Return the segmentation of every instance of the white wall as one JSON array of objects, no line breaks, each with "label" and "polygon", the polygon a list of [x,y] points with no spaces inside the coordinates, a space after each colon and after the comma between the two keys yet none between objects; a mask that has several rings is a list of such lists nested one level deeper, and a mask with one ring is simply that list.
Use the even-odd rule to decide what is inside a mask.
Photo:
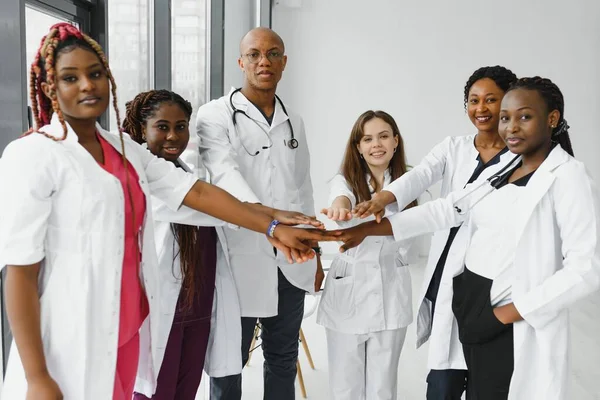
[{"label": "white wall", "polygon": [[279,92],[284,101],[301,113],[305,120],[310,147],[317,209],[326,204],[328,187],[326,180],[337,171],[351,127],[359,114],[368,109],[383,109],[395,116],[405,141],[409,163],[418,163],[431,147],[448,135],[471,134],[474,130],[463,110],[463,87],[470,74],[480,66],[501,64],[511,69],[519,76],[539,75],[553,79],[565,94],[565,115],[571,126],[571,135],[576,156],[585,162],[596,180],[600,180],[600,133],[597,122],[600,109],[600,4],[597,0],[507,0],[503,1],[475,0],[450,1],[362,0],[302,0],[299,9],[276,5],[273,11],[273,27],[284,39],[289,60]]}]

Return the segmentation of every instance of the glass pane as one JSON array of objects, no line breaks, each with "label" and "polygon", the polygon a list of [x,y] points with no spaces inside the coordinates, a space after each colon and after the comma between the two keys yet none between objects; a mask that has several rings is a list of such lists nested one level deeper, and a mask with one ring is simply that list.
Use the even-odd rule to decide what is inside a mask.
[{"label": "glass pane", "polygon": [[[133,99],[137,94],[150,88],[149,59],[149,0],[119,0],[117,1],[108,1],[108,39],[109,49],[108,54],[110,67],[117,85],[118,106],[121,119],[125,117],[125,103]],[[117,130],[116,116],[111,102],[109,115],[110,115],[109,130]]]},{"label": "glass pane", "polygon": [[196,168],[198,167],[197,144],[197,136],[195,132],[195,117],[197,109],[206,102],[206,63],[207,59],[206,44],[207,25],[206,0],[172,0],[172,19],[171,23],[172,35],[172,90],[191,102],[194,111],[190,125],[190,143],[187,150],[182,156],[185,162]]},{"label": "glass pane", "polygon": [[[41,44],[42,37],[48,33],[50,27],[55,24],[61,22],[69,22],[77,27],[77,23],[68,20],[59,16],[53,15],[49,12],[37,9],[27,5],[25,9],[26,13],[26,41],[27,83],[27,93],[30,93],[29,75],[30,67]],[[29,124],[32,125],[32,120],[31,111],[29,111]],[[28,94],[28,110],[31,105],[31,101]]]}]

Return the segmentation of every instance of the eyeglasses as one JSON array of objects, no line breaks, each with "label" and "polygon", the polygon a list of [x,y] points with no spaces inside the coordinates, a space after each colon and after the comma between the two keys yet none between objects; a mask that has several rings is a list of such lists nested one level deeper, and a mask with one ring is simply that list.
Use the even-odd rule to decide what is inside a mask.
[{"label": "eyeglasses", "polygon": [[258,63],[262,58],[264,56],[271,62],[276,62],[281,61],[284,55],[283,52],[276,50],[270,50],[264,55],[260,52],[256,51],[251,52],[244,55],[248,60],[252,64]]}]

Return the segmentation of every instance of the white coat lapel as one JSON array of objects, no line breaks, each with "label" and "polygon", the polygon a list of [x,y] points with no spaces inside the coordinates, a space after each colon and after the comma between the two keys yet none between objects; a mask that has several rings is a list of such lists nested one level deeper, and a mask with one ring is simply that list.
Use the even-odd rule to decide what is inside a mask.
[{"label": "white coat lapel", "polygon": [[[150,195],[145,177],[145,172],[144,168],[140,162],[139,158],[134,155],[132,150],[128,152],[127,149],[127,140],[125,142],[126,152],[126,156],[128,161],[134,168],[139,178],[141,186],[146,196]],[[114,149],[120,154],[122,154],[121,142],[118,134],[114,134],[109,132],[105,130],[97,123],[96,125],[98,132],[107,142],[111,144]],[[137,146],[137,143],[133,144]]]},{"label": "white coat lapel", "polygon": [[526,187],[527,195],[522,197],[518,204],[518,210],[516,218],[515,235],[515,240],[519,241],[528,222],[535,208],[550,188],[556,177],[553,172],[557,167],[568,160],[568,155],[559,145],[551,151],[551,152],[531,178]]},{"label": "white coat lapel", "polygon": [[284,111],[279,101],[277,100],[276,99],[275,105],[274,114],[271,126],[271,130],[275,129],[278,126],[287,122],[289,118]]}]

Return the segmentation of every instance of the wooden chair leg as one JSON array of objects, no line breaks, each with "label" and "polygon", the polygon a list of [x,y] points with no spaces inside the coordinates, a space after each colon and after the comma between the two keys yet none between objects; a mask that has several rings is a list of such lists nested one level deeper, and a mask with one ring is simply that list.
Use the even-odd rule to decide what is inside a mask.
[{"label": "wooden chair leg", "polygon": [[307,395],[305,386],[302,373],[301,367],[299,361],[297,361],[297,374],[303,398],[307,399]]},{"label": "wooden chair leg", "polygon": [[302,328],[300,328],[300,339],[308,359],[310,365],[312,369],[315,369],[314,363],[305,337]]},{"label": "wooden chair leg", "polygon": [[249,350],[249,354],[247,362],[245,366],[248,366],[250,362],[253,352],[254,348],[256,344],[257,338],[259,334],[259,329],[260,331],[259,325],[257,324],[253,333],[253,336]]}]

